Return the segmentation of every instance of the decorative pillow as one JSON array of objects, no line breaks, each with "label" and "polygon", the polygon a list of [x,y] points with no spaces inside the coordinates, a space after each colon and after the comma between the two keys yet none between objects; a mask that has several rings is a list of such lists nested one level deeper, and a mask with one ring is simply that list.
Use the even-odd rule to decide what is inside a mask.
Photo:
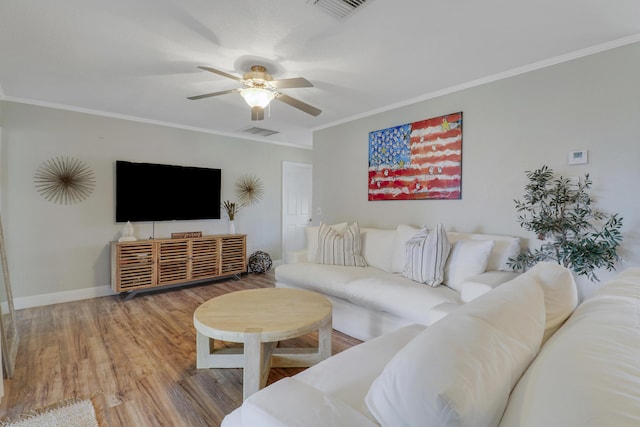
[{"label": "decorative pillow", "polygon": [[491,271],[498,270],[510,272],[514,270],[507,264],[510,258],[516,257],[521,252],[520,243],[520,238],[505,235],[483,234],[459,232],[450,231],[448,234],[449,241],[452,243],[462,240],[492,240],[496,243],[490,254],[486,269]]},{"label": "decorative pillow", "polygon": [[461,286],[464,282],[466,278],[480,274],[485,271],[492,249],[495,243],[493,240],[460,240],[452,244],[450,253],[445,266],[444,273],[444,283],[449,287],[457,291],[461,292]]},{"label": "decorative pillow", "polygon": [[406,262],[406,245],[407,241],[417,234],[420,230],[420,228],[416,228],[408,225],[401,224],[396,227],[396,236],[395,247],[392,262],[392,273],[403,273]]},{"label": "decorative pillow", "polygon": [[509,399],[510,392],[539,350],[545,322],[544,293],[532,278],[526,283],[506,283],[495,290],[459,308],[423,331],[396,354],[372,384],[365,399],[369,411],[382,426],[429,426],[494,427],[498,424]]},{"label": "decorative pillow", "polygon": [[420,231],[406,243],[406,264],[403,273],[404,276],[419,283],[424,283],[433,287],[437,286],[443,282],[444,278],[444,268],[450,248],[449,242],[446,233],[442,224],[437,224],[433,231],[429,231],[426,227],[422,227]]},{"label": "decorative pillow", "polygon": [[364,267],[368,265],[361,254],[361,241],[358,222],[355,222],[346,228],[343,234],[338,233],[335,229],[323,223],[320,224],[318,235],[318,246],[316,262],[322,264]]},{"label": "decorative pillow", "polygon": [[[305,228],[305,232],[307,241],[307,258],[308,262],[316,263],[318,244],[318,238],[319,226],[309,226]],[[340,234],[343,234],[347,227],[347,221],[342,223],[338,223],[330,226]]]}]

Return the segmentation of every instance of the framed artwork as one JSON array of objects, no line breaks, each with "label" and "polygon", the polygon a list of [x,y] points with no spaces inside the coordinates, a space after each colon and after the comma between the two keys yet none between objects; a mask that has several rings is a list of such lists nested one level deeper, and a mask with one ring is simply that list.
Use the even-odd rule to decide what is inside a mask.
[{"label": "framed artwork", "polygon": [[368,201],[387,200],[461,199],[462,149],[462,111],[442,116],[370,132],[369,137]]}]

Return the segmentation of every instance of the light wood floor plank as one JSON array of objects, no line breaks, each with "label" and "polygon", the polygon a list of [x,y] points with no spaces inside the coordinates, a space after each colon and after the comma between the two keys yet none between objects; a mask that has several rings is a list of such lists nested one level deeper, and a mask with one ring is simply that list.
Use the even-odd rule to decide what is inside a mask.
[{"label": "light wood floor plank", "polygon": [[[0,419],[5,419],[62,401],[77,398],[92,398],[101,427],[160,426],[218,426],[224,416],[242,403],[242,369],[196,369],[195,332],[193,325],[193,312],[203,302],[228,292],[274,286],[274,275],[272,270],[266,274],[242,276],[241,280],[230,280],[139,295],[128,301],[112,296],[16,311],[20,342],[14,378],[5,380],[5,395],[0,403]],[[334,331],[332,340],[333,354],[359,343],[356,339]],[[302,347],[317,346],[317,332],[281,344],[287,347]],[[300,372],[304,368],[272,368],[267,384]],[[221,346],[238,346],[232,343],[215,342]]]}]

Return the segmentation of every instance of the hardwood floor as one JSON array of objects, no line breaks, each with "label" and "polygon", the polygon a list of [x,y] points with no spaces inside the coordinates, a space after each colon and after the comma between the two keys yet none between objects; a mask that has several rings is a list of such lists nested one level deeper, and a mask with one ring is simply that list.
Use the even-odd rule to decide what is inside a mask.
[{"label": "hardwood floor", "polygon": [[[128,301],[121,301],[118,295],[36,308],[18,310],[17,315],[20,342],[14,377],[5,381],[5,395],[0,404],[0,419],[5,419],[64,400],[76,398],[92,398],[100,426],[218,426],[225,415],[242,403],[242,369],[196,369],[195,334],[192,317],[194,311],[201,303],[221,294],[239,290],[274,286],[274,277],[272,269],[268,274],[243,276],[240,281],[230,280],[139,295]],[[332,343],[334,354],[361,342],[334,330]],[[317,345],[317,332],[286,342],[290,347]],[[273,368],[268,383],[299,372],[303,369]]]}]

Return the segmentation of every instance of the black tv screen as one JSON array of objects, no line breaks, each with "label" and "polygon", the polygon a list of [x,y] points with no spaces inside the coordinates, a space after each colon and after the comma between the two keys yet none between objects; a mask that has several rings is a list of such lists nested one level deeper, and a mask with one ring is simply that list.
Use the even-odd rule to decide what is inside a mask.
[{"label": "black tv screen", "polygon": [[116,222],[139,221],[192,220],[203,219],[220,219],[220,212],[221,170],[217,169],[122,161],[116,161],[116,182],[115,186],[116,208]]}]

